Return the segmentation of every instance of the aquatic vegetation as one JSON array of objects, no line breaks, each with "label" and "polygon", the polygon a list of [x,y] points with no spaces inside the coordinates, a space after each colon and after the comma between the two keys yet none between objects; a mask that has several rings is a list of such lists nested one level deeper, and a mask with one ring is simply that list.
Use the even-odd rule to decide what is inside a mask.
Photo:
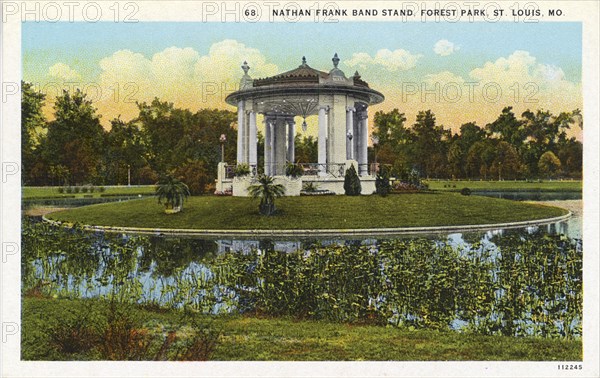
[{"label": "aquatic vegetation", "polygon": [[580,241],[541,232],[513,232],[491,238],[493,243],[470,242],[458,247],[447,241],[421,238],[375,241],[349,241],[325,246],[311,242],[294,252],[276,250],[273,243],[262,242],[245,251],[228,250],[217,253],[217,242],[205,240],[93,233],[76,228],[62,228],[26,220],[23,225],[22,290],[25,295],[70,298],[100,297],[118,303],[187,310],[209,314],[232,313],[254,313],[278,316],[390,325],[412,329],[445,329],[489,335],[528,336],[571,339],[581,337],[582,299],[582,246]]}]

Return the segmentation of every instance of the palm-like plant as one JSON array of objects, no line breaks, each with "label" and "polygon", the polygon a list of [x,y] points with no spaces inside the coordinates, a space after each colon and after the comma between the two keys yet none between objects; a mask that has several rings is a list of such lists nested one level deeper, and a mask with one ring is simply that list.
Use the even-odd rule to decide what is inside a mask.
[{"label": "palm-like plant", "polygon": [[168,175],[161,178],[157,184],[155,195],[158,197],[158,204],[162,204],[164,199],[165,211],[181,208],[186,197],[190,195],[189,189],[187,185],[179,180],[169,175]]},{"label": "palm-like plant", "polygon": [[280,184],[275,184],[272,176],[262,175],[258,179],[258,183],[248,187],[248,193],[254,198],[260,198],[259,210],[262,215],[272,215],[275,211],[275,199],[285,195],[285,187]]}]

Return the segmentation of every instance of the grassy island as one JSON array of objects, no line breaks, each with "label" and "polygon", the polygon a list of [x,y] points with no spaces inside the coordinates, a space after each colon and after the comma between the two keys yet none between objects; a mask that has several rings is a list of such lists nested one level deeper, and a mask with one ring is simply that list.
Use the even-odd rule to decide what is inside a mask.
[{"label": "grassy island", "polygon": [[277,213],[273,216],[261,216],[258,211],[258,201],[250,198],[236,197],[201,196],[191,197],[187,200],[181,213],[169,215],[164,213],[164,207],[158,204],[154,197],[122,202],[93,205],[56,212],[48,215],[50,219],[74,223],[93,225],[129,227],[212,230],[285,229],[345,229],[446,226],[488,224],[523,221],[556,217],[568,213],[564,209],[534,204],[477,196],[463,196],[457,193],[434,193],[392,194],[386,197],[372,196],[349,197],[345,196],[315,196],[285,197],[277,200]]}]

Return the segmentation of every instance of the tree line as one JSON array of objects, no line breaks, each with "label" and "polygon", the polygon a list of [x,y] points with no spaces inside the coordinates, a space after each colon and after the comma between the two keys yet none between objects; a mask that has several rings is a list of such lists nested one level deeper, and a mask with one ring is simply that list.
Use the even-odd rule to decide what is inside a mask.
[{"label": "tree line", "polygon": [[[220,136],[225,134],[224,161],[234,162],[236,154],[236,113],[227,110],[201,109],[195,112],[177,108],[171,103],[156,98],[151,102],[137,103],[139,114],[133,119],[126,121],[118,117],[111,120],[109,131],[102,127],[99,114],[91,101],[80,91],[65,91],[57,97],[53,108],[54,118],[51,122],[45,118],[42,109],[46,100],[45,95],[35,91],[31,83],[22,82],[21,134],[22,148],[23,184],[35,186],[58,185],[131,185],[154,184],[162,174],[170,174],[187,183],[192,194],[199,194],[209,189],[217,175],[217,165],[221,158]],[[397,174],[417,170],[422,176],[441,178],[532,178],[552,176],[580,178],[581,174],[582,144],[574,138],[568,138],[566,132],[580,112],[562,113],[556,117],[545,111],[525,112],[518,120],[510,108],[505,108],[496,121],[482,128],[473,123],[462,124],[459,133],[452,134],[450,130],[437,125],[432,111],[420,112],[413,127],[406,126],[406,116],[396,110],[375,113],[373,136],[378,141],[369,148],[370,160],[391,165]],[[317,139],[311,136],[296,135],[296,162],[317,162]],[[264,136],[258,134],[259,170],[263,161]]]},{"label": "tree line", "polygon": [[379,111],[374,115],[373,147],[370,152],[370,161],[391,165],[393,174],[401,177],[415,171],[422,177],[446,179],[467,179],[500,180],[509,179],[582,178],[583,144],[574,137],[568,137],[567,132],[579,120],[579,126],[574,127],[582,127],[580,109],[555,115],[548,111],[542,110],[533,111],[527,110],[518,118],[510,107],[505,107],[496,120],[482,127],[473,122],[468,122],[460,126],[460,131],[455,133],[436,123],[435,115],[430,110],[418,112],[415,123],[409,128],[406,116],[397,109],[387,112]]}]

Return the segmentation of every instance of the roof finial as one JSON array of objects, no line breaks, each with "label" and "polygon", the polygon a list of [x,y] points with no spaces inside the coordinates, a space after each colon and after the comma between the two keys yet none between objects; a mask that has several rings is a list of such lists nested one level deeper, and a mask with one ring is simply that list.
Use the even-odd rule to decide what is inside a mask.
[{"label": "roof finial", "polygon": [[340,60],[337,53],[335,53],[333,58],[332,59],[333,63],[335,68],[337,68]]},{"label": "roof finial", "polygon": [[307,61],[305,56],[303,56],[302,59],[302,66],[306,66],[307,65]]},{"label": "roof finial", "polygon": [[244,61],[243,65],[241,67],[243,70],[245,75],[247,75],[250,68],[250,67],[247,62],[248,61]]}]

